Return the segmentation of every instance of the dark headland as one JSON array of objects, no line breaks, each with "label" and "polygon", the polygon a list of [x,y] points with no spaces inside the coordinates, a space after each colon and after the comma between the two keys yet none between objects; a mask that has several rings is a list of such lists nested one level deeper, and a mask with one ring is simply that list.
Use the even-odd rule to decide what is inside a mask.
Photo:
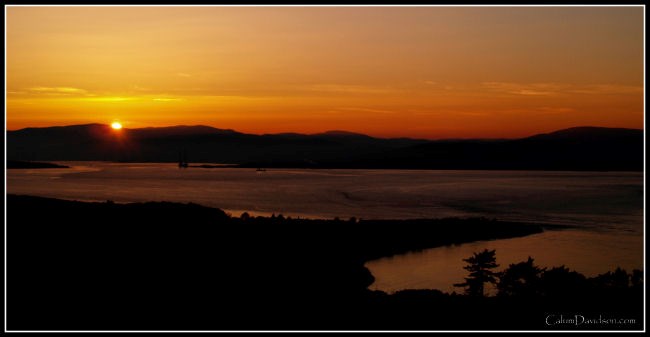
[{"label": "dark headland", "polygon": [[[368,289],[374,278],[363,265],[368,260],[414,250],[465,242],[530,235],[544,230],[542,225],[507,222],[481,218],[365,221],[356,219],[338,220],[309,220],[284,217],[233,217],[218,209],[189,204],[157,202],[124,204],[109,202],[88,203],[27,196],[7,195],[7,329],[12,330],[467,330],[638,329],[643,326],[643,287],[610,282],[611,276],[594,280],[576,277],[541,292],[492,297],[475,297],[445,293],[435,290],[406,290],[392,295]],[[550,314],[617,317],[635,319],[635,325],[549,326],[544,320]]]},{"label": "dark headland", "polygon": [[69,166],[61,165],[52,163],[40,162],[25,161],[7,160],[6,164],[8,169],[36,169],[59,168],[69,168]]}]

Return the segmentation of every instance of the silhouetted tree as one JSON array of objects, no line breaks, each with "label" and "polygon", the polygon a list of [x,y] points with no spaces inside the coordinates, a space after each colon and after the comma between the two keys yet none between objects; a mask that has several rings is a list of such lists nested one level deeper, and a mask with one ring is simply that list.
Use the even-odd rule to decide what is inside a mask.
[{"label": "silhouetted tree", "polygon": [[625,289],[629,287],[630,281],[630,275],[624,270],[618,267],[614,272],[608,272],[604,274],[601,274],[591,279],[592,283],[598,288],[611,289]]},{"label": "silhouetted tree", "polygon": [[545,270],[547,268],[540,268],[534,264],[534,260],[529,256],[527,261],[515,264],[511,264],[506,270],[500,273],[499,278],[499,282],[497,285],[498,295],[503,296],[527,296],[534,295],[540,292],[541,288],[540,285],[541,275]]},{"label": "silhouetted tree", "polygon": [[241,220],[249,220],[250,218],[250,216],[248,212],[245,212],[241,214],[241,217],[240,215]]},{"label": "silhouetted tree", "polygon": [[616,288],[628,288],[630,283],[630,275],[624,270],[619,267],[614,271],[614,272],[612,276],[612,285]]},{"label": "silhouetted tree", "polygon": [[585,276],[575,271],[571,271],[564,266],[552,268],[543,272],[541,276],[541,283],[540,285],[542,294],[548,296],[565,296],[586,291],[587,285],[587,281]]},{"label": "silhouetted tree", "polygon": [[486,248],[484,251],[478,253],[474,253],[473,256],[462,260],[469,263],[463,268],[469,271],[469,277],[465,278],[465,283],[453,284],[457,287],[464,287],[467,294],[473,296],[484,296],[484,283],[495,283],[497,274],[491,270],[499,266],[496,262],[495,250],[488,251]]},{"label": "silhouetted tree", "polygon": [[635,269],[632,272],[631,279],[630,279],[632,288],[633,287],[642,287],[643,283],[643,273],[641,270]]}]

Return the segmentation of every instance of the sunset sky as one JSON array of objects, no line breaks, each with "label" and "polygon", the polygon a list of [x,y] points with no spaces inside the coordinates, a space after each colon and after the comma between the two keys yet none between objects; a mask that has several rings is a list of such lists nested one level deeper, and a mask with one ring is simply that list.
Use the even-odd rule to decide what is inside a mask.
[{"label": "sunset sky", "polygon": [[127,128],[176,125],[206,125],[257,134],[287,132],[314,133],[330,130],[346,130],[381,137],[460,138],[516,138],[578,125],[643,128],[644,108],[643,45],[644,7],[219,7],[31,7],[7,6],[6,11],[6,121],[9,131],[26,127],[120,122]]}]

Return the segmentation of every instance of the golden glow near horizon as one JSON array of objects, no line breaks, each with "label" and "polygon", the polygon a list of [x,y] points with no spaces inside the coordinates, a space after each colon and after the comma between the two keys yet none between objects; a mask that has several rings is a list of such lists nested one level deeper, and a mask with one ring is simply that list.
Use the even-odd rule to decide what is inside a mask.
[{"label": "golden glow near horizon", "polygon": [[113,122],[112,124],[111,122],[111,127],[116,130],[118,130],[122,129],[122,124],[118,122]]},{"label": "golden glow near horizon", "polygon": [[285,132],[315,133],[330,130],[346,130],[382,137],[462,138],[487,137],[511,138],[582,125],[643,128],[643,7],[272,7],[189,7],[7,6],[7,89],[6,118],[9,131],[25,127],[95,123],[107,120],[125,121],[131,127],[201,124],[258,134]]}]

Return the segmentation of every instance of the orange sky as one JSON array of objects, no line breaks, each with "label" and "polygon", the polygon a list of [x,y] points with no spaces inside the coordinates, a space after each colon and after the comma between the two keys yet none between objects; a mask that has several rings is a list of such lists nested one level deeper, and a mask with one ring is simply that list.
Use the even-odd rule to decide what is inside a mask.
[{"label": "orange sky", "polygon": [[643,7],[222,7],[31,7],[6,6],[7,130],[28,127],[121,121],[127,128],[151,126],[203,124],[250,133],[300,132],[313,133],[329,130],[347,130],[382,137],[461,138],[488,137],[511,138],[580,125],[643,128],[643,28]]}]

